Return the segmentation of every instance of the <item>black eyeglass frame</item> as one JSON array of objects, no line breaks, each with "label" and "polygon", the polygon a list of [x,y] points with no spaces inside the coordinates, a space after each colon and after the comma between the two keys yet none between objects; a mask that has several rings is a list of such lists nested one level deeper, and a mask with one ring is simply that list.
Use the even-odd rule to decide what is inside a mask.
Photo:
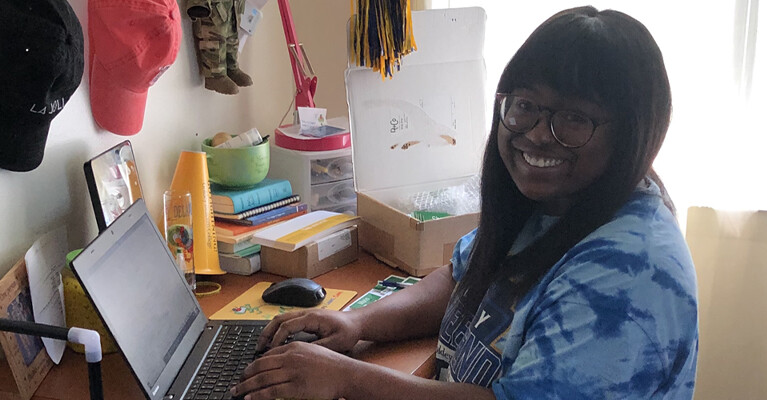
[{"label": "black eyeglass frame", "polygon": [[[579,148],[584,146],[591,141],[597,128],[610,122],[609,120],[597,123],[591,118],[581,113],[570,110],[557,110],[539,105],[532,101],[529,101],[537,107],[538,115],[536,121],[530,128],[524,131],[510,128],[505,121],[504,108],[504,104],[507,99],[516,97],[526,99],[525,97],[509,93],[496,93],[496,99],[499,103],[499,112],[500,120],[504,127],[511,132],[519,134],[524,134],[535,128],[539,123],[541,119],[541,115],[543,111],[549,111],[549,117],[548,121],[551,134],[558,143],[567,148]],[[557,135],[553,126],[554,116],[561,112],[566,112],[576,114],[589,121],[592,125],[592,129],[588,138],[584,143],[577,145],[568,144],[562,141]]]}]

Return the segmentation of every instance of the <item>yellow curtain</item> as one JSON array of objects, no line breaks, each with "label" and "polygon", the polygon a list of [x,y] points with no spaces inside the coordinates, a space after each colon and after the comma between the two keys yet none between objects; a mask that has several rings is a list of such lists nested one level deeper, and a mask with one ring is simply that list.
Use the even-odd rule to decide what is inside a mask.
[{"label": "yellow curtain", "polygon": [[700,334],[698,368],[694,399],[699,400],[740,399],[762,399],[767,393],[767,315],[767,225],[767,211],[745,212],[727,212],[701,207],[691,207],[688,211],[686,237],[698,275]]}]

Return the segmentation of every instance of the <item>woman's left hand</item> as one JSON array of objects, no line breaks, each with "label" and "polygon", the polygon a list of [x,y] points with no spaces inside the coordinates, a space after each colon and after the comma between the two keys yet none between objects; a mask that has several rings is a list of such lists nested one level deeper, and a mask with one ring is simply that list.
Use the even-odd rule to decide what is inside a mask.
[{"label": "woman's left hand", "polygon": [[343,388],[352,377],[353,359],[318,345],[302,342],[293,342],[288,344],[274,348],[255,360],[244,370],[241,382],[233,390],[233,395],[240,396],[247,400],[269,400],[277,398],[296,398],[335,399],[343,396]]}]

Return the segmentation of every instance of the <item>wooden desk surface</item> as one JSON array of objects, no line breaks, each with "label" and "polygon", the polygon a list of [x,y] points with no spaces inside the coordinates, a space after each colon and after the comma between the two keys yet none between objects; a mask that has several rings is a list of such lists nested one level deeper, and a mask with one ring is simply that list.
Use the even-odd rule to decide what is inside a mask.
[{"label": "wooden desk surface", "polygon": [[[436,337],[385,344],[361,342],[352,350],[351,355],[356,358],[405,372],[425,377],[433,376],[433,360],[436,347]],[[89,399],[87,367],[84,356],[67,348],[60,364],[49,372],[33,398],[38,400],[59,399]],[[389,267],[361,250],[359,260],[313,279],[325,287],[357,291],[355,299],[371,289],[377,281],[392,274],[406,276],[403,272]],[[120,354],[113,353],[104,356],[102,363],[103,382],[105,398],[109,400],[128,399],[141,399],[145,397]],[[223,285],[219,294],[198,298],[205,315],[211,315],[227,304],[253,285],[262,281],[278,281],[286,278],[260,272],[250,276],[241,276],[233,274],[204,277]],[[0,360],[0,400],[20,399],[9,366],[5,360]]]}]

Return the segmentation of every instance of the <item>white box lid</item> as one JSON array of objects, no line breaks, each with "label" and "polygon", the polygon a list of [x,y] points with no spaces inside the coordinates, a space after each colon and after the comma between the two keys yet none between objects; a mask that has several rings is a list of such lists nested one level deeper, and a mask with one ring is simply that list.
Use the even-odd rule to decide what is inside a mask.
[{"label": "white box lid", "polygon": [[417,186],[425,183],[465,177],[478,173],[486,138],[485,111],[485,84],[486,76],[483,52],[486,14],[482,8],[474,7],[412,12],[413,28],[417,51],[403,57],[401,70],[394,72],[392,79],[381,80],[381,74],[366,67],[349,66],[345,74],[347,101],[349,109],[356,190],[363,192],[406,186]]}]

